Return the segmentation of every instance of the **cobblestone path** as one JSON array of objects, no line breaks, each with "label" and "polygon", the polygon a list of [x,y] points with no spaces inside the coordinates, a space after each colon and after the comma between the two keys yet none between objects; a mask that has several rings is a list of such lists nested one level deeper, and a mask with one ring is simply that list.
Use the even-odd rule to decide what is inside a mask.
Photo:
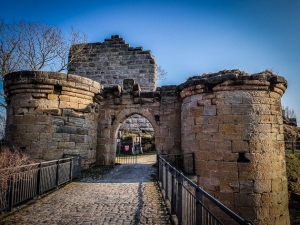
[{"label": "cobblestone path", "polygon": [[26,207],[4,219],[0,224],[6,225],[13,224],[31,225],[34,224],[98,224],[132,224],[136,225],[141,224],[170,224],[169,216],[159,191],[157,184],[151,179],[151,175],[156,172],[156,168],[152,166],[155,161],[155,156],[149,156],[141,157],[136,165],[121,165],[117,166],[107,174],[101,178],[94,179],[90,177],[84,177],[81,181],[71,183],[51,194]]}]

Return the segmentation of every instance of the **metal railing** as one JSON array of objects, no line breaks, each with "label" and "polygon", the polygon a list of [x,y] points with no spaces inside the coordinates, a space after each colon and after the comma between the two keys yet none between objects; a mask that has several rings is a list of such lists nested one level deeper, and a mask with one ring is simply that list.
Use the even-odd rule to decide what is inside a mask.
[{"label": "metal railing", "polygon": [[[168,163],[164,158],[165,156],[158,155],[158,172],[159,182],[161,189],[164,194],[164,198],[170,202],[171,214],[175,215],[177,216],[178,224],[191,225],[214,225],[229,224],[254,225],[251,221],[243,219],[210,195],[199,186],[194,183],[182,173]],[[222,221],[218,218],[210,211],[209,207],[217,208],[219,211],[223,211],[227,221]]]},{"label": "metal railing", "polygon": [[125,154],[118,154],[117,153],[115,162],[121,164],[137,164],[137,155]]},{"label": "metal railing", "polygon": [[160,155],[161,157],[167,161],[170,165],[174,167],[179,171],[186,175],[194,175],[195,173],[195,162],[194,153],[184,153],[182,154],[178,154]]},{"label": "metal railing", "polygon": [[291,153],[300,152],[300,141],[284,141],[285,145],[285,150],[287,151],[291,151],[293,152]]},{"label": "metal railing", "polygon": [[81,156],[78,154],[63,154],[63,158],[73,158],[73,165],[72,172],[73,170],[72,177],[73,178],[80,178],[81,176],[82,164],[81,166],[82,160],[82,156]]},{"label": "metal railing", "polygon": [[0,211],[11,211],[13,207],[53,189],[57,188],[61,185],[70,181],[78,176],[79,174],[73,172],[74,165],[76,161],[81,159],[71,157],[73,158],[67,158],[56,160],[26,165],[20,167],[4,169],[0,170],[0,173],[2,177],[2,182],[0,186]]}]

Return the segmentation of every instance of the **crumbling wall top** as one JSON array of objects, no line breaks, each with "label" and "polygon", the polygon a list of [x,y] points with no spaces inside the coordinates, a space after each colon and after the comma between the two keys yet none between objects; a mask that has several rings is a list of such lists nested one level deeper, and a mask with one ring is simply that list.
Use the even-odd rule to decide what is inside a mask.
[{"label": "crumbling wall top", "polygon": [[99,93],[102,87],[99,83],[88,78],[76,75],[56,72],[34,71],[17,71],[19,72],[14,72],[6,75],[4,79],[4,86],[6,90],[9,90],[11,86],[22,85],[24,86],[18,88],[25,88],[24,84],[33,84],[29,87],[33,89],[35,84],[58,85],[78,89],[91,92],[95,94]]},{"label": "crumbling wall top", "polygon": [[184,89],[194,86],[200,85],[200,88],[204,88],[207,91],[211,91],[217,86],[221,86],[225,87],[234,86],[241,86],[243,85],[248,87],[248,89],[252,89],[249,87],[252,86],[255,90],[255,86],[268,86],[269,91],[274,91],[276,88],[280,95],[284,93],[287,87],[287,81],[283,76],[276,75],[271,72],[266,70],[262,72],[249,75],[249,74],[243,71],[236,69],[232,70],[223,70],[216,73],[202,74],[204,75],[190,77],[187,81],[179,85],[178,88],[181,92]]}]

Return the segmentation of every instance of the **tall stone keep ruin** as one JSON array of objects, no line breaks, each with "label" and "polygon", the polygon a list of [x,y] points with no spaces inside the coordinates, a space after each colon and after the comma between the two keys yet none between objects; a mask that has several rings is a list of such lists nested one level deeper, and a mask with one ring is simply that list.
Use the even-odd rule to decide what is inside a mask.
[{"label": "tall stone keep ruin", "polygon": [[[96,43],[86,44],[81,56],[70,65],[68,69],[68,73],[79,75],[93,80],[98,82],[102,85],[107,86],[120,85],[118,86],[123,87],[124,80],[128,78],[133,79],[135,83],[138,83],[143,91],[155,91],[157,86],[155,72],[156,69],[155,58],[149,51],[144,51],[142,47],[131,47],[124,39],[119,37],[119,35],[114,35],[109,39],[105,39],[105,41]],[[72,55],[72,47],[70,52]]]},{"label": "tall stone keep ruin", "polygon": [[[135,83],[138,83],[143,91],[155,91],[157,87],[156,70],[155,57],[151,54],[149,50],[144,51],[142,47],[132,47],[122,38],[118,35],[113,35],[110,39],[106,39],[102,42],[86,44],[82,55],[78,58],[69,66],[68,71],[70,73],[75,74],[92,79],[99,82],[101,85],[108,86],[118,85],[123,88],[123,92],[127,90],[126,85],[128,86],[128,77]],[[153,132],[153,129],[149,121],[137,114],[130,116],[120,127],[120,131],[137,133],[142,132]]]},{"label": "tall stone keep ruin", "polygon": [[5,77],[5,89],[8,104],[7,127],[7,140],[17,144],[33,157],[39,160],[58,159],[63,153],[80,154],[86,167],[94,163],[106,165],[115,163],[117,133],[123,122],[132,115],[140,115],[150,122],[155,133],[155,142],[157,154],[162,154],[194,152],[195,156],[197,181],[207,191],[241,216],[252,220],[256,224],[289,224],[287,181],[286,177],[281,98],[287,87],[287,81],[282,77],[266,71],[250,75],[239,70],[225,70],[217,73],[191,77],[185,83],[178,85],[156,87],[155,68],[155,60],[149,51],[144,51],[140,48],[131,48],[120,36],[113,36],[102,43],[88,44],[84,52],[69,68],[69,74],[46,72],[23,71],[10,74]]}]

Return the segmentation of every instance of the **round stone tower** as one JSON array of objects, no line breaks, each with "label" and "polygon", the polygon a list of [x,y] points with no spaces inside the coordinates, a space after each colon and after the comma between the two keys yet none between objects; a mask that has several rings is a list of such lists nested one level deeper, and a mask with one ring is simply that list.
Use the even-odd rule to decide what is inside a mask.
[{"label": "round stone tower", "polygon": [[281,106],[281,98],[287,87],[287,82],[283,77],[274,75],[268,71],[256,74],[250,75],[238,70],[225,70],[218,73],[192,77],[180,86],[181,96],[183,98],[181,116],[182,152],[195,152],[196,171],[199,185],[243,218],[251,219],[256,224],[289,224],[288,199],[285,159],[283,125]]},{"label": "round stone tower", "polygon": [[48,160],[61,158],[63,154],[80,154],[83,159],[83,165],[89,164],[95,162],[96,158],[97,130],[97,116],[98,104],[94,102],[94,95],[100,92],[101,87],[99,83],[86,78],[75,75],[52,72],[21,71],[9,74],[5,76],[5,91],[7,98],[7,115],[6,140],[20,147],[33,158],[39,160]]}]

